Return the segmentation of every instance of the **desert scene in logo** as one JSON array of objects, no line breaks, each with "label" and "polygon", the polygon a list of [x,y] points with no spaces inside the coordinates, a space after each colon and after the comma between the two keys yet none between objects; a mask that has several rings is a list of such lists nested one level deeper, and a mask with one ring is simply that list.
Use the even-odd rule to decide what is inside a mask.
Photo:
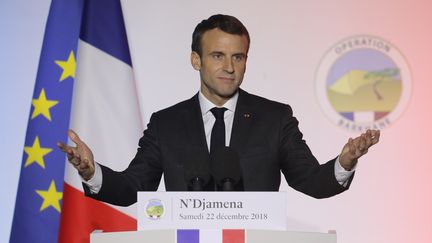
[{"label": "desert scene in logo", "polygon": [[393,69],[385,69],[376,71],[354,70],[348,72],[329,86],[327,91],[328,99],[334,109],[339,113],[354,112],[374,112],[383,114],[387,114],[393,110],[397,105],[400,99],[402,90],[402,85],[399,74],[399,69],[395,68]]}]

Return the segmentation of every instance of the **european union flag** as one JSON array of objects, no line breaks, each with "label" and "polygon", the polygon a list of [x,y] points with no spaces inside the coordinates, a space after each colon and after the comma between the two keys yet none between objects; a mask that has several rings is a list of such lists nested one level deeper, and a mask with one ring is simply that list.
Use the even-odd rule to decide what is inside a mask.
[{"label": "european union flag", "polygon": [[67,131],[69,127],[72,93],[76,62],[76,54],[80,30],[83,5],[83,0],[53,0],[50,8],[33,96],[28,124],[18,189],[10,242],[57,242],[62,202],[65,164],[65,156],[60,150],[56,149],[56,141],[67,141]]}]

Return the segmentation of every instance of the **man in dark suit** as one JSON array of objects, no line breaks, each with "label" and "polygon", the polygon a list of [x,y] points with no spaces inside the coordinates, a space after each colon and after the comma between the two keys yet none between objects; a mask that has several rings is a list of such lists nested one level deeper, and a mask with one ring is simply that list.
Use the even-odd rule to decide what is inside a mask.
[{"label": "man in dark suit", "polygon": [[[245,71],[250,40],[248,32],[241,22],[232,16],[222,15],[214,15],[198,24],[193,33],[191,63],[194,69],[199,71],[201,84],[199,93],[190,99],[153,114],[147,128],[139,142],[139,148],[135,157],[125,171],[117,172],[94,162],[91,150],[72,130],[68,133],[76,148],[59,143],[59,147],[64,151],[83,179],[86,195],[116,205],[129,205],[135,203],[137,191],[156,191],[163,173],[167,191],[188,191],[188,183],[185,179],[185,160],[191,160],[192,156],[210,155],[218,144],[229,147],[236,151],[240,159],[241,175],[241,190],[254,191],[278,191],[282,172],[289,185],[297,190],[317,198],[329,197],[348,189],[358,158],[367,153],[369,147],[378,142],[380,133],[375,130],[370,130],[354,139],[350,139],[343,148],[340,155],[324,164],[320,165],[307,146],[298,127],[298,122],[292,113],[290,106],[265,99],[248,93],[240,89]],[[201,163],[208,163],[205,159]],[[207,184],[213,184],[212,180]]]}]

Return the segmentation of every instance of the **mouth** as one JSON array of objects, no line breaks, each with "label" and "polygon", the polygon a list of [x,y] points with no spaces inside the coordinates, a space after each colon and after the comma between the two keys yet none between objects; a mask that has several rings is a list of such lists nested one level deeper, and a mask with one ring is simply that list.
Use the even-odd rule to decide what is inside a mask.
[{"label": "mouth", "polygon": [[235,78],[231,77],[218,77],[218,79],[225,81],[230,81],[231,82],[235,80]]}]

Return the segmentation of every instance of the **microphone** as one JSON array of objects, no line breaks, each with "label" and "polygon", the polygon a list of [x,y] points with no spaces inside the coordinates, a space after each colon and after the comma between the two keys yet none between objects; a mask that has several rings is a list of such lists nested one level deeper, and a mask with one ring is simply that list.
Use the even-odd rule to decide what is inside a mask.
[{"label": "microphone", "polygon": [[188,189],[190,191],[204,191],[205,187],[209,182],[211,178],[209,166],[209,157],[207,153],[202,153],[196,152],[190,155],[189,158],[184,161],[184,176],[187,183]]},{"label": "microphone", "polygon": [[[241,173],[242,175],[239,159],[238,153],[230,147],[223,147],[218,149],[211,153],[210,166],[210,170],[217,184],[218,188],[223,191],[236,191],[236,186],[241,179]],[[237,190],[242,190],[244,189],[237,188]]]}]

